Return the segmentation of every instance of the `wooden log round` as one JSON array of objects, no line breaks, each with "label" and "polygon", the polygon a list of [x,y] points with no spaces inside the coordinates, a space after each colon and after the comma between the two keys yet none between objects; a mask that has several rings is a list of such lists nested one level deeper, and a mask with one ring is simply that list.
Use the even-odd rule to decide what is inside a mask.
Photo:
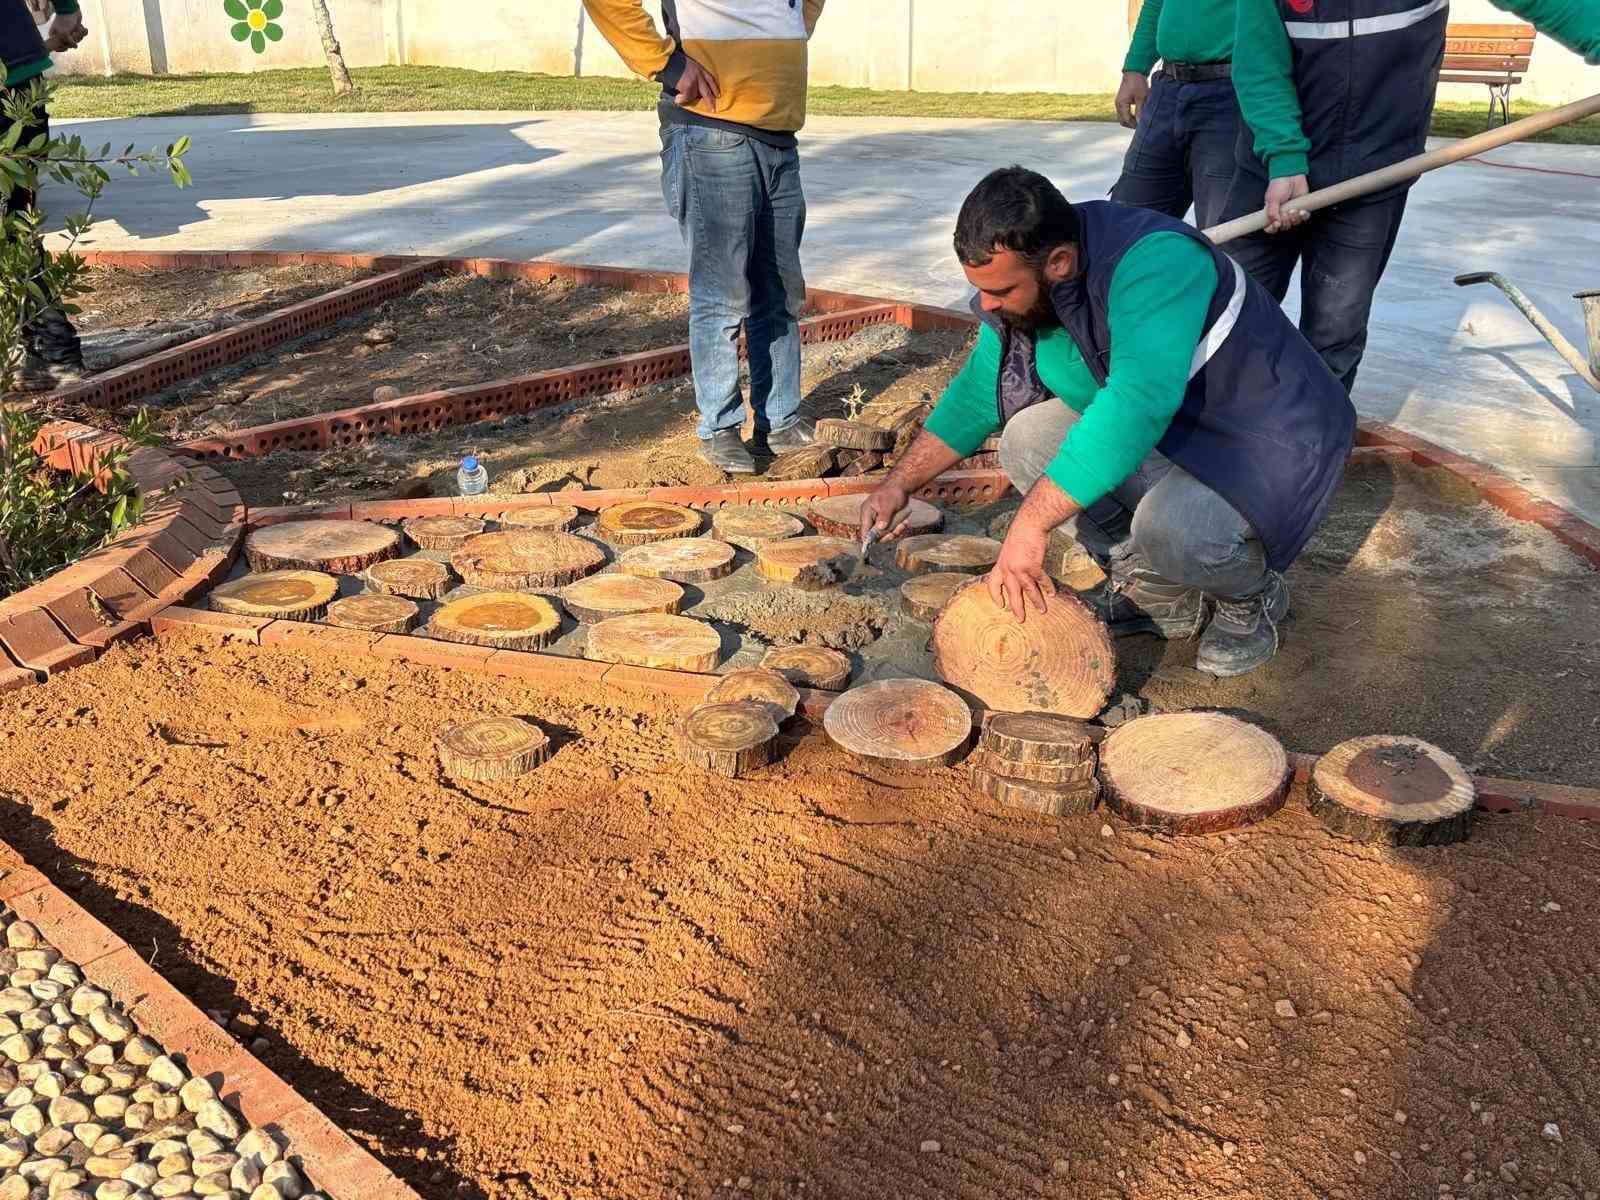
[{"label": "wooden log round", "polygon": [[1022,623],[1008,609],[994,605],[984,579],[974,579],[951,598],[935,621],[932,637],[936,669],[943,680],[976,698],[986,708],[1003,711],[1044,711],[1088,719],[1102,711],[1115,683],[1115,658],[1109,631],[1082,602],[1062,591],[1048,600],[1045,612],[1030,609]]},{"label": "wooden log round", "polygon": [[351,520],[307,520],[286,522],[253,530],[245,540],[245,557],[254,571],[302,569],[339,574],[356,574],[373,563],[399,556],[401,544],[400,533],[377,523]]},{"label": "wooden log round", "polygon": [[[1046,573],[1054,580],[1080,592],[1096,587],[1106,578],[1105,572],[1096,561],[1066,529],[1059,527],[1051,531],[1047,543],[1043,566]],[[989,537],[1004,542],[1016,514],[1014,510],[996,517],[988,526]]]},{"label": "wooden log round", "polygon": [[684,716],[678,730],[679,757],[684,763],[731,778],[738,778],[771,760],[779,723],[769,705],[749,701],[703,703]]},{"label": "wooden log round", "polygon": [[832,418],[823,418],[815,423],[816,440],[825,445],[841,448],[872,451],[882,451],[892,449],[896,435],[889,429],[857,421]]},{"label": "wooden log round", "polygon": [[540,530],[504,530],[470,537],[451,557],[452,566],[465,582],[474,586],[505,590],[557,588],[567,585],[593,572],[605,563],[606,552],[596,543],[569,533]]},{"label": "wooden log round", "polygon": [[333,575],[311,570],[289,569],[260,572],[218,584],[209,594],[210,607],[215,611],[241,616],[287,620],[313,621],[323,619],[330,603],[338,594],[339,582]]},{"label": "wooden log round", "polygon": [[892,679],[869,683],[843,693],[830,704],[824,715],[824,728],[831,740],[848,754],[879,765],[906,768],[929,768],[947,765],[960,757],[972,733],[971,711],[960,696],[934,682],[911,679]]},{"label": "wooden log round", "polygon": [[898,545],[895,558],[897,566],[911,574],[926,572],[956,572],[970,575],[987,573],[998,559],[1002,545],[999,541],[983,536],[933,534],[905,538]]},{"label": "wooden log round", "polygon": [[854,539],[838,537],[804,536],[768,544],[758,549],[755,567],[758,575],[769,582],[792,584],[806,575],[846,557],[853,558],[859,553]]},{"label": "wooden log round", "polygon": [[550,752],[549,737],[535,725],[515,717],[499,716],[475,719],[441,728],[435,740],[442,769],[452,778],[486,781],[519,777],[548,760]]},{"label": "wooden log round", "polygon": [[1443,845],[1464,840],[1469,834],[1476,798],[1475,785],[1456,759],[1438,747],[1415,738],[1396,735],[1375,735],[1351,739],[1336,746],[1319,759],[1312,772],[1308,806],[1331,831],[1365,842],[1409,846]]},{"label": "wooden log round", "polygon": [[907,580],[900,588],[902,611],[914,620],[931,625],[936,619],[938,614],[956,591],[971,581],[971,575],[957,572],[932,572]]},{"label": "wooden log round", "polygon": [[771,509],[747,508],[725,508],[716,512],[712,519],[712,532],[718,538],[736,546],[753,552],[770,543],[796,537],[806,532],[806,526],[799,518],[787,513]]},{"label": "wooden log round", "polygon": [[1115,728],[1100,747],[1100,775],[1107,805],[1130,823],[1172,834],[1205,834],[1229,830],[1266,818],[1283,806],[1292,773],[1282,744],[1261,728],[1224,713],[1196,711],[1144,716]]},{"label": "wooden log round", "polygon": [[440,640],[524,651],[543,649],[559,637],[561,618],[559,609],[546,597],[511,591],[487,591],[448,602],[435,611],[426,629],[427,635]]},{"label": "wooden log round", "polygon": [[1079,763],[1045,762],[1014,762],[1001,758],[989,751],[978,747],[969,758],[972,764],[1009,779],[1059,787],[1083,787],[1095,780],[1097,768],[1095,757]]},{"label": "wooden log round", "polygon": [[779,724],[793,717],[799,706],[800,696],[796,687],[778,671],[765,668],[749,668],[732,671],[725,675],[704,696],[705,704],[746,701],[764,704],[770,707]]},{"label": "wooden log round", "polygon": [[727,543],[710,537],[690,537],[638,546],[625,551],[619,557],[616,564],[618,571],[647,578],[662,578],[685,584],[699,584],[722,578],[734,572],[736,549]]},{"label": "wooden log round", "polygon": [[975,789],[988,799],[1005,806],[1053,816],[1083,815],[1093,812],[1099,803],[1101,791],[1100,784],[1092,776],[1086,781],[1063,785],[1056,785],[1005,777],[982,765],[974,768],[972,778]]},{"label": "wooden log round", "polygon": [[764,478],[769,481],[789,481],[821,478],[835,468],[837,460],[837,451],[834,447],[823,445],[811,445],[786,454],[772,462],[764,473]]},{"label": "wooden log round", "polygon": [[366,593],[334,601],[328,607],[327,620],[330,625],[380,633],[406,634],[414,629],[419,617],[419,606],[413,601],[399,596],[376,593]]},{"label": "wooden log round", "polygon": [[439,599],[453,587],[454,578],[448,565],[435,560],[413,557],[389,560],[369,566],[363,573],[362,577],[368,589],[376,593],[420,599]]},{"label": "wooden log round", "polygon": [[[859,541],[861,510],[869,492],[831,496],[813,503],[807,511],[807,518],[820,534]],[[930,533],[939,530],[943,526],[944,515],[940,509],[923,500],[911,498],[900,522],[881,536],[880,542],[897,541],[906,537]]]},{"label": "wooden log round", "polygon": [[777,672],[797,687],[834,691],[842,689],[848,682],[852,669],[849,657],[838,650],[805,644],[769,648],[760,666]]},{"label": "wooden log round", "polygon": [[580,517],[580,510],[574,506],[564,505],[553,505],[545,507],[535,507],[514,510],[503,515],[498,520],[502,528],[566,532],[576,526]]},{"label": "wooden log round", "polygon": [[[977,747],[1003,763],[1016,766],[1041,765],[1075,767],[1087,763],[1092,770],[1097,757],[1095,743],[1087,723],[1055,713],[1037,712],[988,712],[984,718]],[[1008,773],[1004,768],[996,767],[1003,774]]]},{"label": "wooden log round", "polygon": [[613,617],[638,613],[679,613],[684,599],[684,587],[669,580],[609,572],[591,576],[570,585],[561,591],[562,603],[570,614],[582,624],[594,624]]},{"label": "wooden log round", "polygon": [[856,451],[852,452],[841,452],[841,460],[846,453],[854,455],[848,462],[841,462],[840,478],[863,476],[882,468],[885,463],[885,453],[876,451]]},{"label": "wooden log round", "polygon": [[586,658],[597,661],[696,672],[708,672],[715,668],[721,653],[721,635],[711,625],[685,617],[667,614],[643,613],[610,618],[589,628],[585,649]]},{"label": "wooden log round", "polygon": [[416,545],[424,550],[440,552],[452,552],[457,549],[469,538],[482,533],[486,523],[480,518],[465,516],[434,515],[406,519],[402,527],[407,537]]},{"label": "wooden log round", "polygon": [[614,546],[620,548],[640,546],[668,540],[691,537],[699,533],[703,523],[702,514],[684,506],[649,500],[626,501],[604,509],[596,520],[595,533]]}]

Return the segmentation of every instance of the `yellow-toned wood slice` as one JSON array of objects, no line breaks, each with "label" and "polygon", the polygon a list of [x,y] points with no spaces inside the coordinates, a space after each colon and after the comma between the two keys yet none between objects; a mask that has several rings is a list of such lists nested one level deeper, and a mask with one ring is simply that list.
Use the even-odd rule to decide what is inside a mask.
[{"label": "yellow-toned wood slice", "polygon": [[516,717],[496,716],[475,719],[441,728],[436,739],[436,746],[443,771],[453,778],[483,781],[512,778],[525,774],[547,760],[550,753],[549,737],[535,725]]},{"label": "yellow-toned wood slice", "polygon": [[771,760],[779,723],[770,705],[749,701],[703,703],[684,716],[678,730],[679,757],[684,763],[736,779]]},{"label": "yellow-toned wood slice", "polygon": [[1371,735],[1342,742],[1320,758],[1313,769],[1308,806],[1331,831],[1365,842],[1410,846],[1442,845],[1460,841],[1468,837],[1476,801],[1475,785],[1456,759],[1435,745],[1411,737],[1396,735]]},{"label": "yellow-toned wood slice", "polygon": [[704,703],[747,701],[769,705],[779,723],[793,717],[799,706],[800,698],[797,688],[779,672],[765,668],[748,668],[728,672],[706,693]]},{"label": "yellow-toned wood slice", "polygon": [[1077,767],[1086,763],[1092,772],[1096,757],[1096,744],[1089,725],[1084,721],[1054,713],[1040,712],[988,712],[984,718],[977,747],[1007,765],[994,768],[1002,774],[1011,774],[1007,768],[1034,765]]},{"label": "yellow-toned wood slice", "polygon": [[327,621],[330,625],[380,633],[404,634],[411,632],[419,619],[419,606],[413,601],[399,596],[374,593],[367,593],[333,601],[328,607]]},{"label": "yellow-toned wood slice", "polygon": [[[820,534],[859,540],[862,506],[870,492],[832,496],[812,503],[807,512],[807,518]],[[911,497],[899,521],[882,535],[879,541],[888,542],[936,531],[943,526],[944,516],[941,510],[925,501]]]},{"label": "yellow-toned wood slice", "polygon": [[736,551],[734,547],[717,539],[705,537],[690,537],[638,546],[625,551],[619,556],[616,566],[619,571],[648,578],[662,578],[685,584],[699,584],[724,577],[734,571]]},{"label": "yellow-toned wood slice", "polygon": [[755,508],[724,508],[713,514],[712,531],[717,538],[754,553],[767,544],[800,536],[806,531],[806,526],[799,518],[779,510]]},{"label": "yellow-toned wood slice", "polygon": [[986,573],[993,567],[999,556],[1003,544],[991,538],[972,535],[931,534],[902,539],[896,550],[896,563],[901,569],[913,574],[925,572],[956,572],[970,575]]},{"label": "yellow-toned wood slice", "polygon": [[541,530],[504,530],[470,537],[451,557],[452,566],[465,582],[474,586],[504,590],[557,588],[572,583],[596,570],[606,562],[606,553],[597,543],[569,533]]},{"label": "yellow-toned wood slice", "polygon": [[1051,762],[1009,762],[980,747],[968,758],[971,765],[1011,780],[1060,787],[1084,787],[1096,780],[1097,764],[1095,759],[1074,764]]},{"label": "yellow-toned wood slice", "polygon": [[531,507],[509,511],[497,519],[503,528],[568,532],[577,525],[580,517],[580,510],[574,506],[564,505],[553,505],[545,507]]},{"label": "yellow-toned wood slice", "polygon": [[450,552],[459,548],[467,539],[483,532],[486,523],[480,518],[465,516],[434,515],[407,519],[402,526],[407,537],[416,545],[425,550],[439,552]]},{"label": "yellow-toned wood slice", "polygon": [[910,679],[891,679],[865,684],[839,695],[824,713],[824,727],[831,740],[844,751],[871,763],[904,768],[928,768],[947,765],[959,758],[965,749],[972,730],[971,712],[963,698],[934,682]]},{"label": "yellow-toned wood slice", "polygon": [[850,658],[837,650],[806,644],[769,648],[760,666],[776,671],[797,687],[834,691],[842,689],[848,682],[852,669]]},{"label": "yellow-toned wood slice", "polygon": [[439,561],[417,557],[387,560],[370,566],[363,572],[362,577],[367,587],[375,593],[421,599],[438,599],[445,595],[454,584],[454,578],[448,565]]},{"label": "yellow-toned wood slice", "polygon": [[824,445],[848,449],[881,451],[892,449],[896,435],[891,430],[857,421],[832,418],[824,418],[815,422],[815,433],[817,441]]},{"label": "yellow-toned wood slice", "polygon": [[1226,831],[1264,819],[1282,807],[1292,772],[1283,746],[1267,732],[1235,717],[1218,712],[1196,711],[1144,716],[1113,729],[1100,748],[1100,775],[1107,805],[1129,822],[1171,834],[1204,834]]},{"label": "yellow-toned wood slice", "polygon": [[694,672],[708,672],[715,668],[721,654],[721,636],[713,626],[682,616],[651,613],[642,613],[610,618],[592,626],[588,633],[584,654],[591,660]]},{"label": "yellow-toned wood slice", "polygon": [[1085,781],[1062,785],[1058,785],[1005,777],[982,765],[974,767],[972,778],[975,789],[983,796],[1001,805],[1053,816],[1081,815],[1093,812],[1099,803],[1101,788],[1093,774]]},{"label": "yellow-toned wood slice", "polygon": [[561,593],[562,603],[575,619],[584,624],[593,624],[617,616],[648,612],[673,614],[679,612],[684,600],[684,590],[681,585],[666,579],[644,577],[621,573],[608,572],[591,576],[567,586]]},{"label": "yellow-toned wood slice", "polygon": [[[758,575],[769,582],[793,584],[820,570],[831,570],[835,561],[848,557],[854,559],[858,552],[857,544],[850,538],[815,536],[805,536],[763,545],[757,552],[756,569]],[[844,577],[842,571],[834,581]]]},{"label": "yellow-toned wood slice", "polygon": [[957,590],[971,582],[971,575],[955,572],[930,572],[906,581],[900,588],[902,611],[913,619],[926,624],[932,624],[941,610]]},{"label": "yellow-toned wood slice", "polygon": [[526,651],[543,649],[559,637],[561,622],[560,610],[547,597],[512,591],[487,591],[448,602],[435,611],[426,629],[427,635],[440,640]]},{"label": "yellow-toned wood slice", "polygon": [[372,522],[349,520],[304,520],[286,522],[254,530],[245,539],[245,555],[252,569],[258,571],[293,569],[321,571],[333,574],[356,574],[373,563],[398,556],[402,539],[397,531]]},{"label": "yellow-toned wood slice", "polygon": [[692,537],[700,532],[703,522],[702,514],[684,506],[649,500],[626,501],[604,509],[597,518],[595,530],[596,534],[618,548],[636,547],[668,540]]},{"label": "yellow-toned wood slice", "polygon": [[339,582],[334,576],[318,571],[290,569],[267,571],[249,575],[217,585],[209,594],[210,607],[215,611],[242,616],[289,620],[316,621],[325,616],[330,602],[338,595]]}]

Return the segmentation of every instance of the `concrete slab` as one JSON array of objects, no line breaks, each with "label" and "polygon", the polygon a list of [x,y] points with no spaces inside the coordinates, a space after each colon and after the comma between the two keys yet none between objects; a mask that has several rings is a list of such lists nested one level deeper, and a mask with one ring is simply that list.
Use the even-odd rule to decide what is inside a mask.
[{"label": "concrete slab", "polygon": [[[656,121],[651,113],[447,113],[168,118],[64,122],[90,142],[164,144],[182,132],[192,135],[195,188],[179,192],[162,179],[118,180],[97,208],[94,248],[303,249],[492,255],[682,269],[685,254],[659,194]],[[1450,166],[1420,183],[1374,309],[1370,345],[1355,396],[1360,411],[1499,466],[1556,502],[1600,521],[1600,401],[1492,288],[1456,289],[1449,280],[1460,271],[1498,269],[1518,282],[1575,343],[1583,344],[1583,324],[1571,292],[1600,285],[1600,147],[1528,146],[1496,150],[1492,162]],[[803,135],[803,169],[810,208],[804,263],[812,284],[943,304],[961,302],[965,285],[949,246],[955,212],[968,187],[993,166],[1019,161],[1047,172],[1075,199],[1102,197],[1117,173],[1128,133],[1108,124],[817,117]]]}]

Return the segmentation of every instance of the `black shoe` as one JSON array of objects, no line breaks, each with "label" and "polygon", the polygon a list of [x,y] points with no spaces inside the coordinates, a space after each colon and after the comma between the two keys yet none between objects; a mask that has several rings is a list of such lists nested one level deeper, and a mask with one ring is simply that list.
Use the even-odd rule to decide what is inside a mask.
[{"label": "black shoe", "polygon": [[711,438],[699,439],[700,455],[705,461],[729,474],[754,474],[756,469],[753,457],[741,440],[737,429],[718,430]]},{"label": "black shoe", "polygon": [[1198,634],[1205,621],[1204,597],[1199,590],[1172,583],[1147,570],[1137,569],[1124,577],[1111,578],[1086,597],[1098,617],[1105,622],[1114,639],[1145,633],[1169,640],[1185,640]]},{"label": "black shoe", "polygon": [[767,445],[774,455],[779,456],[808,447],[815,442],[815,426],[813,421],[802,417],[789,426],[781,430],[768,433],[766,437]]},{"label": "black shoe", "polygon": [[1265,588],[1254,596],[1237,599],[1217,598],[1215,616],[1201,641],[1196,662],[1196,669],[1218,676],[1238,676],[1249,672],[1272,660],[1279,646],[1277,626],[1288,615],[1289,589],[1282,575],[1271,571]]}]

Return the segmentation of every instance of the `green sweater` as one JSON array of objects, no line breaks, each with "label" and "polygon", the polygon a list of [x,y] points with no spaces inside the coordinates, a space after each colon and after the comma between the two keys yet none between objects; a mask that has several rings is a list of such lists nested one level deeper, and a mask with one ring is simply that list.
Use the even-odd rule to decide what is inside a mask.
[{"label": "green sweater", "polygon": [[1167,62],[1204,63],[1228,61],[1232,55],[1235,21],[1234,0],[1144,0],[1122,70],[1148,74],[1158,58]]},{"label": "green sweater", "polygon": [[[47,53],[39,57],[7,67],[4,87],[15,87],[43,73],[51,67],[52,61]],[[78,0],[55,0],[54,7],[58,13],[71,14],[79,11]]]},{"label": "green sweater", "polygon": [[[1036,358],[1040,379],[1055,398],[1082,414],[1060,446],[1045,474],[1080,505],[1087,507],[1122,483],[1155,447],[1182,403],[1195,351],[1218,280],[1210,250],[1179,232],[1158,232],[1142,238],[1127,251],[1115,269],[1109,296],[1110,366],[1105,386],[1098,386],[1071,337],[1058,326],[1042,332],[1037,339]],[[999,426],[998,395],[1001,349],[1000,336],[986,324],[964,366],[943,394],[924,428],[962,456],[970,455]]]}]

